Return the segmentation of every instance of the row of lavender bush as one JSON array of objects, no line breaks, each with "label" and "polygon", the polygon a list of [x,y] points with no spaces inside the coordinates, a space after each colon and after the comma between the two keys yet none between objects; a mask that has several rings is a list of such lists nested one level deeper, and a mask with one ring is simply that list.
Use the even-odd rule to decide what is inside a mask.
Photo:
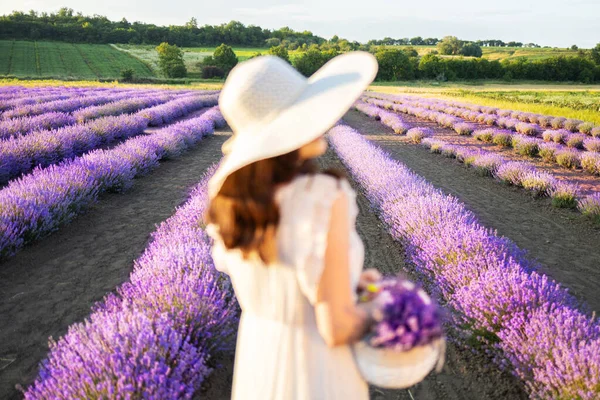
[{"label": "row of lavender bush", "polygon": [[75,157],[97,148],[143,133],[150,123],[155,123],[158,119],[171,121],[175,116],[179,117],[203,107],[217,105],[217,95],[206,96],[190,96],[182,98],[163,104],[162,100],[152,97],[148,99],[150,104],[162,104],[156,107],[144,110],[132,115],[124,115],[116,117],[103,117],[84,124],[71,125],[48,131],[38,131],[27,135],[0,141],[0,185],[14,178],[28,172],[37,167],[45,167],[67,159]]},{"label": "row of lavender bush", "polygon": [[76,123],[76,121],[74,117],[68,113],[56,112],[49,112],[44,114],[28,117],[18,117],[5,120],[0,120],[0,139],[5,139],[18,136],[25,135],[34,131],[43,130],[49,130],[68,125],[72,125]]},{"label": "row of lavender bush", "polygon": [[61,90],[45,88],[37,88],[40,90],[30,90],[12,91],[0,90],[0,112],[8,110],[17,107],[52,101],[63,100],[78,96],[84,96],[92,94],[100,94],[101,92],[94,89],[86,88],[76,88],[74,91],[73,88],[65,88]]},{"label": "row of lavender bush", "polygon": [[137,96],[148,95],[159,95],[168,96],[169,92],[150,90],[143,90],[134,92],[129,91],[103,91],[99,93],[92,91],[84,95],[71,97],[60,100],[45,102],[39,102],[12,108],[3,112],[2,117],[4,120],[17,117],[31,116],[38,115],[48,112],[71,112],[85,107],[96,106],[132,97],[133,93]]},{"label": "row of lavender bush", "polygon": [[[4,139],[24,135],[40,130],[48,130],[87,121],[105,116],[113,116],[130,113],[152,106],[157,105],[166,101],[189,96],[188,92],[174,95],[170,94],[149,94],[143,95],[137,92],[132,99],[132,94],[122,95],[116,95],[112,98],[117,100],[103,105],[95,105],[75,110],[71,113],[57,112],[52,111],[37,115],[9,118],[0,120],[0,139]],[[126,97],[122,100],[118,100],[120,96]]]},{"label": "row of lavender bush", "polygon": [[476,122],[501,126],[505,124],[510,125],[510,129],[529,134],[540,133],[546,128],[565,129],[571,132],[579,132],[587,135],[600,136],[600,128],[592,123],[579,120],[518,111],[501,109],[446,100],[384,94],[374,94],[370,93],[369,96],[398,102],[458,116]]},{"label": "row of lavender bush", "polygon": [[[549,130],[542,132],[543,140],[536,137],[537,133],[521,134],[514,133],[509,130],[494,129],[493,134],[495,144],[514,148],[519,154],[530,157],[542,156],[545,161],[552,162],[566,168],[582,168],[588,173],[600,175],[600,138],[589,138],[582,134],[570,133],[565,130]],[[466,123],[463,119],[437,111],[431,111],[425,108],[409,106],[404,104],[399,104],[385,100],[366,99],[379,107],[409,114],[432,121],[454,130],[461,135],[473,135],[477,137],[480,130],[477,125]],[[509,129],[509,125],[499,124]],[[553,143],[544,145],[544,141]],[[579,151],[584,148],[589,151]],[[486,129],[482,131],[490,131]]]},{"label": "row of lavender bush", "polygon": [[450,308],[456,310],[457,325],[471,332],[487,332],[488,344],[495,351],[495,360],[502,366],[508,366],[524,381],[532,397],[549,399],[566,398],[594,399],[600,397],[600,325],[594,316],[590,316],[578,309],[575,300],[553,280],[530,269],[521,252],[513,243],[479,224],[475,215],[454,197],[446,195],[412,172],[402,164],[389,158],[382,150],[371,144],[353,129],[343,125],[332,128],[329,135],[330,142],[377,209],[393,237],[404,244],[407,257],[421,272],[434,279],[441,295],[446,299]]},{"label": "row of lavender bush", "polygon": [[600,220],[600,193],[596,193],[586,196],[582,196],[577,187],[567,182],[556,179],[552,174],[540,171],[531,163],[520,161],[510,161],[500,155],[480,149],[474,149],[458,145],[449,144],[442,140],[430,138],[425,138],[421,143],[432,152],[455,158],[466,165],[474,168],[483,175],[494,177],[504,183],[523,188],[531,192],[536,196],[547,196],[551,198],[553,206],[561,208],[577,208],[585,215],[595,218]]},{"label": "row of lavender bush", "polygon": [[190,199],[170,218],[161,224],[152,236],[151,242],[141,257],[136,261],[130,280],[96,306],[92,315],[82,323],[71,326],[67,334],[56,342],[51,340],[49,356],[41,364],[38,378],[25,393],[25,399],[101,399],[191,399],[212,370],[219,353],[230,352],[237,327],[239,311],[229,280],[215,269],[210,254],[211,240],[201,227],[207,202],[207,180],[214,171],[214,167],[207,172],[199,185],[192,191]]},{"label": "row of lavender bush", "polygon": [[4,101],[0,107],[0,111],[3,111],[4,102],[14,100],[27,100],[31,104],[38,102],[38,98],[55,95],[68,97],[80,95],[93,91],[99,93],[103,91],[113,91],[117,90],[126,91],[136,90],[127,88],[121,89],[110,87],[88,87],[84,86],[78,87],[74,86],[70,87],[62,86],[39,86],[35,87],[13,86],[2,86],[0,89],[0,101]]},{"label": "row of lavender bush", "polygon": [[[429,128],[417,127],[411,128],[399,115],[385,110],[374,105],[362,102],[356,102],[355,108],[369,116],[379,120],[399,134],[406,133],[408,138],[414,143],[422,143],[433,152],[456,158],[460,161],[486,175],[493,176],[506,183],[527,189],[537,196],[550,196],[554,206],[564,208],[578,208],[582,213],[595,219],[600,218],[600,194],[595,193],[582,197],[575,185],[557,179],[551,174],[538,171],[531,163],[509,161],[500,155],[483,150],[475,150],[461,146],[449,144],[441,140],[430,138],[434,134]],[[522,154],[533,145],[538,145],[522,135],[512,135],[500,130],[491,128],[472,132],[475,139],[513,147]],[[560,162],[562,158],[571,154],[555,149],[554,144],[540,143],[540,155],[548,162],[550,156],[556,157]],[[587,166],[586,170],[595,172],[595,168],[600,168],[600,154],[590,154],[581,157],[582,163]],[[394,129],[401,125],[404,129]]]},{"label": "row of lavender bush", "polygon": [[215,125],[223,123],[223,119],[216,106],[199,117],[168,126],[150,135],[140,136],[130,139],[110,150],[95,150],[83,156],[54,165],[44,169],[38,168],[28,175],[10,182],[8,186],[0,191],[0,257],[10,256],[26,244],[52,232],[61,224],[70,220],[89,204],[95,202],[101,192],[125,190],[132,185],[134,177],[144,174],[158,165],[160,159],[176,156],[187,148],[194,145],[205,136],[213,132]]}]

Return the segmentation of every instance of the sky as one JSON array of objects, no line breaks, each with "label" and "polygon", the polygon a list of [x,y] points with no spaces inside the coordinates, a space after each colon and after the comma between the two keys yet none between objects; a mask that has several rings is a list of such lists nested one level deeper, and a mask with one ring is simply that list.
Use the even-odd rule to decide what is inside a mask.
[{"label": "sky", "polygon": [[163,25],[182,25],[194,16],[200,25],[225,23],[235,19],[247,25],[254,24],[271,30],[286,26],[299,31],[309,30],[327,39],[336,34],[343,38],[365,42],[370,39],[416,37],[440,37],[452,35],[464,40],[495,39],[506,41],[532,42],[543,46],[568,47],[574,44],[582,48],[591,48],[600,42],[600,0],[507,0],[488,2],[477,0],[394,0],[305,0],[301,1],[243,0],[198,1],[186,0],[102,0],[22,0],[18,2],[0,0],[0,14],[8,14],[14,10],[25,11],[34,10],[52,12],[64,6],[87,15],[97,14],[106,16],[111,20],[119,20],[124,17],[131,22],[138,21]]}]

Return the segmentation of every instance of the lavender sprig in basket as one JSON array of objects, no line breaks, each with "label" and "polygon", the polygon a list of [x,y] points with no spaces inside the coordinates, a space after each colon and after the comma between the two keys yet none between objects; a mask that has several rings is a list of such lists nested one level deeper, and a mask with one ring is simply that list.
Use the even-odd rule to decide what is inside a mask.
[{"label": "lavender sprig in basket", "polygon": [[373,312],[375,322],[362,340],[354,344],[353,351],[359,369],[365,380],[380,387],[391,388],[406,388],[423,380],[435,367],[439,370],[443,364],[445,348],[440,311],[438,307],[426,293],[412,282],[401,279],[388,279],[368,286],[368,291],[377,295],[378,308]]}]

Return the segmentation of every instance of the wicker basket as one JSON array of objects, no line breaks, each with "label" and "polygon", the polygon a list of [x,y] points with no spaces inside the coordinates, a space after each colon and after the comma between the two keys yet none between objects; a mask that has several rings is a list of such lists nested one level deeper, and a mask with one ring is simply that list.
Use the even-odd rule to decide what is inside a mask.
[{"label": "wicker basket", "polygon": [[354,358],[361,374],[366,381],[372,384],[383,388],[400,389],[412,386],[420,382],[435,368],[440,371],[445,359],[445,339],[439,339],[428,345],[416,347],[408,351],[403,352],[382,348],[376,348],[363,341],[359,341],[353,345]]}]

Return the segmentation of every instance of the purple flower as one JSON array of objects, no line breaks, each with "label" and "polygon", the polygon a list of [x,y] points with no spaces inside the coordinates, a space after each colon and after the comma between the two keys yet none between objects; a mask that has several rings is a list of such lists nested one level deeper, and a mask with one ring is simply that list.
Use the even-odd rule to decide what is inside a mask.
[{"label": "purple flower", "polygon": [[441,324],[441,315],[437,305],[423,290],[410,281],[399,279],[387,279],[377,284],[382,308],[376,312],[376,322],[371,328],[365,339],[371,346],[389,348],[401,351],[407,351],[415,347],[429,344],[443,336],[443,332]]}]

